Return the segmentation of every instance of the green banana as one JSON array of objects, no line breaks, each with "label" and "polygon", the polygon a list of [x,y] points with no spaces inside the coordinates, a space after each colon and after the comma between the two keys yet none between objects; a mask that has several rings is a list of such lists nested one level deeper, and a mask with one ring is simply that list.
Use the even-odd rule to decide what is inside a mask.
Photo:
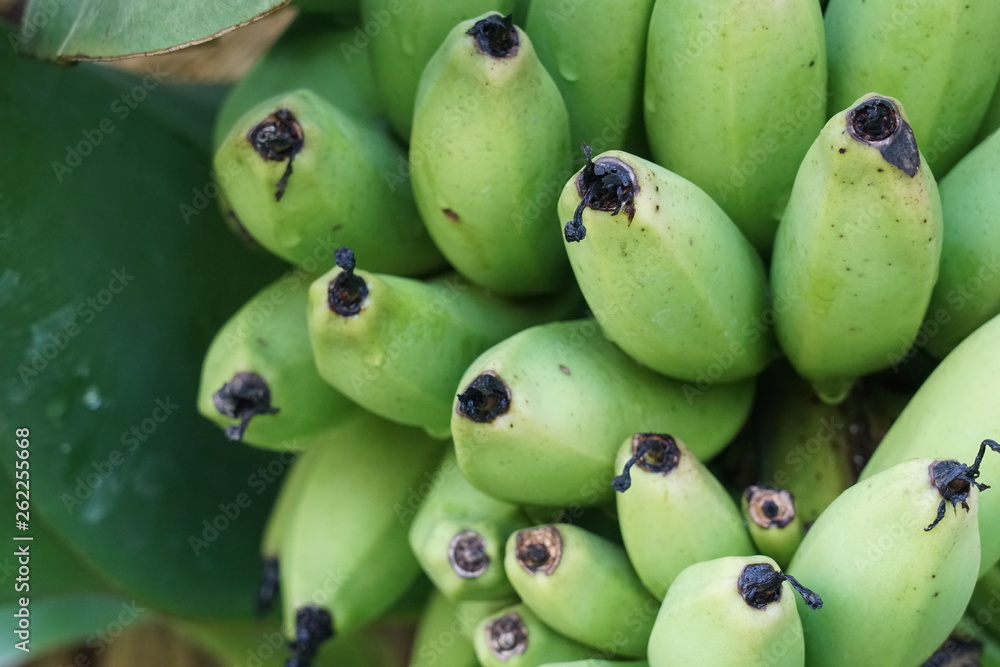
[{"label": "green banana", "polygon": [[547,626],[523,604],[517,604],[494,613],[479,624],[475,630],[473,639],[476,655],[482,667],[528,667],[554,661],[590,658],[594,650],[563,636]]},{"label": "green banana", "polygon": [[1000,636],[1000,569],[997,565],[993,565],[980,576],[976,583],[967,611],[967,616],[974,620],[980,635],[984,632],[996,637]]},{"label": "green banana", "polygon": [[1000,79],[998,83],[994,90],[981,124],[976,134],[974,141],[977,145],[1000,128]]},{"label": "green banana", "polygon": [[484,618],[499,609],[510,605],[510,601],[454,601],[436,590],[431,596],[420,618],[413,643],[408,667],[479,667],[472,641],[473,628]]},{"label": "green banana", "polygon": [[961,160],[938,184],[945,223],[939,274],[921,331],[925,340],[925,348],[936,358],[942,358],[978,327],[1000,312],[1000,262],[996,250],[1000,245],[1000,232],[996,231],[995,214],[1000,206],[1000,130],[986,139]]},{"label": "green banana", "polygon": [[421,214],[434,241],[455,268],[473,282],[505,295],[528,295],[559,291],[569,280],[569,268],[559,239],[548,224],[555,211],[555,194],[569,171],[569,119],[559,91],[539,60],[529,38],[507,18],[491,13],[454,26],[423,72],[416,101],[410,147],[413,192]]},{"label": "green banana", "polygon": [[410,136],[415,101],[419,82],[424,69],[451,29],[460,22],[491,10],[509,14],[513,7],[515,0],[452,0],[448,2],[433,0],[361,0],[360,4],[366,34],[370,33],[371,62],[375,81],[387,118],[398,136],[404,139]]},{"label": "green banana", "polygon": [[395,600],[401,597],[420,573],[419,565],[407,546],[408,516],[398,511],[424,474],[435,469],[443,453],[441,443],[416,430],[362,413],[333,432],[327,442],[309,448],[295,464],[309,470],[299,481],[303,488],[289,491],[297,496],[279,547],[284,629],[299,667],[307,667],[324,640],[367,625],[391,607]]},{"label": "green banana", "polygon": [[906,107],[910,123],[934,174],[942,177],[970,147],[1000,74],[1000,4],[989,0],[923,0],[905,5],[888,2],[866,2],[862,0],[831,0],[825,14],[831,113],[840,110],[868,91],[876,90],[900,100]]},{"label": "green banana", "polygon": [[653,155],[659,164],[691,181],[708,193],[763,255],[770,255],[774,234],[801,161],[826,120],[826,91],[827,73],[823,18],[817,0],[675,0],[657,3],[650,22],[645,91],[645,120]]},{"label": "green banana", "polygon": [[426,274],[446,266],[422,224],[409,189],[387,180],[403,153],[388,136],[368,124],[360,122],[310,90],[299,89],[264,100],[240,117],[214,156],[215,172],[230,176],[222,181],[223,191],[237,218],[251,237],[263,247],[287,261],[320,273],[334,266],[333,249],[347,244],[365,257],[372,270],[409,275]]},{"label": "green banana", "polygon": [[765,272],[759,255],[718,205],[694,184],[651,162],[619,151],[607,151],[592,161],[589,147],[585,146],[586,165],[566,183],[558,204],[559,220],[569,220],[564,229],[566,250],[580,289],[606,337],[639,362],[667,376],[698,383],[699,390],[717,382],[734,382],[758,374],[773,357],[774,351],[765,318],[769,312]]},{"label": "green banana", "polygon": [[309,285],[313,277],[300,271],[288,272],[257,293],[229,319],[217,333],[209,347],[203,362],[197,404],[200,414],[224,428],[228,438],[265,448],[301,450],[305,446],[304,439],[341,422],[359,412],[358,406],[322,380],[316,371],[309,346],[309,335],[304,312],[307,306]]},{"label": "green banana", "polygon": [[754,554],[754,548],[738,507],[722,485],[693,454],[681,439],[666,434],[636,433],[620,444],[614,470],[623,472],[613,480],[623,543],[633,567],[646,588],[659,599],[663,599],[676,576],[683,570],[694,563],[721,557]]},{"label": "green banana", "polygon": [[827,607],[822,614],[802,614],[808,664],[820,667],[827,665],[913,666],[933,653],[959,621],[973,591],[980,565],[980,542],[977,522],[979,491],[988,487],[976,481],[986,446],[1000,453],[998,443],[984,440],[971,467],[954,460],[918,458],[902,462],[849,488],[826,509],[805,536],[788,569],[823,592]]},{"label": "green banana", "polygon": [[545,324],[524,330],[488,350],[471,364],[460,381],[451,424],[459,466],[468,481],[485,493],[510,502],[558,507],[569,505],[589,506],[612,500],[607,475],[621,439],[639,429],[673,428],[705,461],[722,449],[738,431],[749,412],[754,386],[752,381],[711,387],[703,393],[690,393],[681,384],[643,368],[602,336],[596,322],[588,319]]},{"label": "green banana", "polygon": [[517,531],[508,538],[504,558],[504,567],[511,583],[523,603],[547,625],[565,636],[598,649],[604,657],[644,657],[659,603],[643,586],[622,547],[573,524],[557,523]]},{"label": "green banana", "polygon": [[781,567],[786,567],[805,534],[802,520],[796,509],[795,497],[786,490],[776,489],[754,485],[747,488],[742,497],[741,508],[747,523],[748,531],[759,553],[770,557]]},{"label": "green banana", "polygon": [[[984,434],[1000,433],[1000,416],[996,404],[996,397],[1000,392],[1000,353],[995,342],[1000,334],[1000,316],[996,316],[978,329],[960,344],[941,362],[908,403],[874,452],[859,478],[863,481],[901,462],[917,457],[958,458],[964,455],[969,443],[981,439]],[[1000,520],[1000,496],[988,493],[980,502],[981,574],[1000,560],[1000,532],[994,528]],[[1000,461],[991,456],[983,462],[983,473],[987,478],[1000,480]]]},{"label": "green banana", "polygon": [[430,489],[414,517],[409,532],[409,544],[421,566],[439,591],[453,600],[502,600],[514,597],[514,591],[503,568],[504,546],[509,535],[531,523],[518,506],[495,499],[479,491],[463,478],[454,454],[451,450],[442,463]]},{"label": "green banana", "polygon": [[770,274],[776,313],[775,327],[779,343],[798,373],[811,382],[820,398],[833,404],[843,400],[858,377],[888,367],[901,341],[913,341],[918,333],[938,272],[943,226],[937,185],[917,147],[916,140],[898,101],[871,92],[831,118],[810,148],[797,174],[790,201],[777,231]]},{"label": "green banana", "polygon": [[218,148],[241,116],[266,99],[301,88],[307,88],[342,110],[365,122],[378,116],[379,107],[375,85],[372,79],[372,65],[368,51],[352,51],[351,42],[356,39],[355,33],[339,27],[335,21],[314,15],[299,15],[281,36],[241,79],[230,89],[217,113],[214,126],[213,147]]},{"label": "green banana", "polygon": [[[541,61],[559,88],[569,112],[571,134],[574,142],[583,141],[602,150],[609,148],[620,148],[632,152],[644,151],[645,145],[642,105],[642,88],[649,18],[655,0],[629,0],[612,3],[586,2],[564,2],[560,0],[535,0],[530,6],[526,26]],[[594,39],[598,35],[602,46],[596,47]]]},{"label": "green banana", "polygon": [[[814,612],[823,606],[823,598],[799,584],[795,577],[782,573],[775,562],[769,558],[751,555],[742,557],[723,557],[692,564],[679,573],[663,601],[649,643],[649,667],[667,667],[675,665],[703,665],[707,667],[728,667],[734,665],[772,665],[780,667],[801,667],[805,662],[806,651],[801,623],[794,599],[796,591]],[[805,612],[802,617],[820,614]]]},{"label": "green banana", "polygon": [[308,312],[310,338],[316,366],[321,377],[353,401],[384,418],[422,428],[439,437],[448,437],[455,386],[470,363],[487,348],[527,327],[577,313],[581,301],[574,291],[530,301],[514,302],[499,298],[452,273],[427,281],[354,270],[354,254],[347,248],[339,250],[339,266],[316,280],[310,288]]},{"label": "green banana", "polygon": [[587,659],[585,660],[578,660],[566,662],[549,662],[539,666],[542,667],[613,667],[616,665],[633,665],[633,667],[650,667],[647,661],[628,661],[596,659]]}]

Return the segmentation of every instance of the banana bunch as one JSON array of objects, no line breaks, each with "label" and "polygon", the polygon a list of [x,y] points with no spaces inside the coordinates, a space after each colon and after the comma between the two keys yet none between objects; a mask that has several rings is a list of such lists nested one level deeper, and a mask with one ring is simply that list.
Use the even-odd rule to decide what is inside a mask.
[{"label": "banana bunch", "polygon": [[1000,278],[1000,123],[1000,3],[990,0],[883,3],[859,0],[576,0],[361,0],[335,3],[320,17],[313,2],[231,92],[217,118],[214,165],[221,207],[235,234],[290,265],[222,325],[204,358],[197,408],[227,439],[278,452],[291,463],[262,536],[258,612],[280,609],[288,667],[310,667],[337,639],[409,624],[409,667],[676,665],[936,665],[964,650],[999,665],[995,597],[1000,600],[1000,497],[986,491],[1000,476]]}]

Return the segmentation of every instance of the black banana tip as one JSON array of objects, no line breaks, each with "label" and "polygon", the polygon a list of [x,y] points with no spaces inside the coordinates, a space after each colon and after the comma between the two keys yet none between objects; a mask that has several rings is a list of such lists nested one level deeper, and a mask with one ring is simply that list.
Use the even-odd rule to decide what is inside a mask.
[{"label": "black banana tip", "polygon": [[963,464],[955,460],[943,460],[933,462],[929,467],[929,472],[932,482],[942,497],[934,521],[923,530],[929,531],[938,525],[945,515],[947,503],[950,502],[954,508],[960,504],[968,512],[968,499],[973,485],[981,492],[991,487],[976,480],[980,473],[980,468],[986,449],[1000,453],[1000,444],[990,438],[981,442],[977,455],[972,465]]},{"label": "black banana tip", "polygon": [[335,250],[335,262],[342,270],[328,285],[327,305],[331,311],[343,317],[357,316],[361,311],[369,292],[368,287],[364,279],[354,273],[356,264],[353,250],[347,246]]},{"label": "black banana tip", "polygon": [[505,17],[499,14],[493,14],[476,22],[466,33],[472,36],[478,50],[482,53],[491,57],[501,59],[514,57],[518,51],[519,41],[519,36],[511,15]]},{"label": "black banana tip", "polygon": [[515,538],[515,552],[518,563],[527,572],[533,575],[539,572],[549,576],[554,573],[560,562],[563,549],[561,534],[555,526],[550,525],[518,531]]},{"label": "black banana tip", "polygon": [[631,167],[617,157],[606,157],[593,161],[590,147],[585,142],[582,146],[586,157],[586,164],[577,178],[576,185],[581,200],[575,209],[573,219],[564,226],[564,235],[567,242],[579,242],[585,238],[586,232],[582,219],[583,211],[587,208],[594,210],[610,212],[613,216],[624,210],[630,224],[635,214],[634,198],[639,189],[635,174]]},{"label": "black banana tip", "polygon": [[512,612],[488,623],[486,627],[487,643],[492,654],[499,660],[504,661],[523,654],[527,648],[529,639],[527,626],[516,612]]},{"label": "black banana tip", "polygon": [[271,405],[271,396],[267,382],[260,375],[250,372],[239,372],[234,375],[232,379],[215,392],[212,397],[214,407],[220,415],[240,419],[240,423],[226,427],[225,432],[227,438],[234,441],[241,440],[252,418],[260,415],[277,414],[279,410]]},{"label": "black banana tip", "polygon": [[291,110],[282,108],[271,114],[251,129],[247,135],[247,139],[259,156],[265,160],[274,161],[289,161],[285,172],[276,184],[275,201],[280,201],[284,193],[292,172],[292,162],[304,145],[304,132]]},{"label": "black banana tip", "polygon": [[781,599],[783,582],[788,581],[792,588],[798,592],[807,606],[815,610],[821,608],[823,603],[819,595],[803,586],[793,577],[776,570],[770,563],[763,562],[750,564],[744,567],[740,574],[737,584],[738,591],[748,605],[756,609],[763,609],[768,605]]},{"label": "black banana tip", "polygon": [[875,97],[865,101],[849,111],[847,115],[847,128],[852,137],[860,142],[876,146],[885,161],[898,168],[912,178],[920,168],[920,156],[912,129],[903,118],[895,104],[891,100]]},{"label": "black banana tip", "polygon": [[630,471],[633,465],[638,464],[641,469],[648,472],[662,474],[667,474],[677,467],[680,459],[680,451],[676,441],[670,434],[638,433],[632,437],[632,455],[625,464],[621,475],[615,477],[612,482],[612,487],[615,491],[623,492],[630,488],[631,484]]},{"label": "black banana tip", "polygon": [[296,637],[289,645],[294,655],[286,661],[286,667],[310,667],[321,645],[335,636],[331,614],[324,608],[312,606],[297,608],[295,617]]},{"label": "black banana tip", "polygon": [[489,568],[491,560],[487,552],[487,544],[485,538],[477,532],[470,530],[466,530],[455,535],[449,545],[448,556],[449,562],[453,570],[459,577],[471,579],[481,577]]},{"label": "black banana tip", "polygon": [[508,411],[510,407],[511,396],[509,388],[504,381],[492,372],[484,372],[475,378],[458,397],[456,412],[463,417],[477,423],[487,423],[491,422]]}]

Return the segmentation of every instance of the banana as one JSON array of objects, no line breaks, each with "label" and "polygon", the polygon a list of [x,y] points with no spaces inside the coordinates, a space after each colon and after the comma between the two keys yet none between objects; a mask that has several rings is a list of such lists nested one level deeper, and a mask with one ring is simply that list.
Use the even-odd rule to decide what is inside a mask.
[{"label": "banana", "polygon": [[385,113],[396,134],[405,140],[410,134],[416,96],[421,75],[431,58],[454,26],[460,22],[491,10],[508,14],[513,8],[514,0],[452,0],[448,2],[432,0],[361,0],[361,13],[365,26],[372,26],[370,43],[371,61],[374,78]]},{"label": "banana", "polygon": [[831,118],[810,148],[798,172],[790,200],[776,235],[770,274],[776,313],[775,327],[779,343],[797,372],[812,383],[821,400],[835,404],[843,400],[858,377],[887,367],[901,340],[915,340],[938,273],[943,224],[937,185],[917,147],[916,140],[898,101],[871,92]]},{"label": "banana", "polygon": [[436,590],[431,596],[422,614],[417,627],[408,667],[479,667],[472,641],[473,630],[482,619],[499,609],[511,605],[509,601],[499,600],[455,602]]},{"label": "banana", "polygon": [[644,657],[659,603],[643,586],[622,547],[573,524],[557,523],[520,530],[508,537],[504,557],[504,567],[511,583],[523,603],[547,625],[565,636],[598,649],[604,657]]},{"label": "banana", "polygon": [[409,544],[421,566],[439,591],[453,600],[503,600],[516,597],[504,569],[504,546],[509,535],[531,523],[518,506],[495,499],[479,491],[465,480],[458,468],[455,454],[451,450],[443,461],[425,498],[417,511],[409,530]]},{"label": "banana", "polygon": [[359,412],[357,405],[323,381],[316,371],[309,345],[309,335],[304,314],[308,301],[309,284],[313,277],[299,270],[287,273],[258,292],[228,320],[216,334],[206,353],[202,366],[197,405],[200,414],[224,428],[227,438],[270,449],[302,449],[306,438],[337,424]]},{"label": "banana", "polygon": [[[642,89],[648,27],[654,0],[627,0],[614,3],[568,2],[553,0],[535,0],[530,6],[526,26],[541,61],[559,88],[569,112],[571,133],[574,143],[582,141],[594,146],[604,146],[597,151],[618,147],[631,152],[644,152],[645,142],[642,109]],[[594,40],[598,35],[602,46],[596,48]]]},{"label": "banana", "polygon": [[723,486],[680,439],[667,434],[637,433],[622,442],[615,461],[615,469],[623,472],[613,480],[622,539],[629,558],[643,584],[659,599],[663,599],[676,576],[683,570],[694,563],[721,557],[754,554],[754,548],[738,508]]},{"label": "banana", "polygon": [[824,511],[805,537],[789,565],[789,571],[822,591],[826,604],[822,614],[802,614],[807,663],[819,667],[827,665],[915,665],[933,653],[959,621],[973,591],[980,565],[980,542],[977,522],[979,491],[988,487],[976,481],[986,446],[1000,453],[1000,444],[984,440],[971,467],[954,460],[918,458],[902,462],[849,488]]},{"label": "banana", "polygon": [[691,181],[708,193],[763,255],[769,255],[781,212],[787,201],[799,165],[826,119],[826,55],[822,12],[816,0],[677,0],[657,3],[651,19],[645,78],[645,120],[655,162]]},{"label": "banana", "polygon": [[331,433],[328,441],[309,448],[295,464],[309,470],[299,481],[303,488],[289,491],[297,496],[278,549],[283,606],[284,629],[299,667],[308,667],[324,640],[365,626],[386,611],[404,594],[420,572],[419,565],[407,546],[409,515],[398,511],[415,489],[423,475],[435,469],[444,452],[441,444],[421,432],[363,413]]},{"label": "banana", "polygon": [[781,667],[802,667],[805,657],[802,626],[794,599],[797,592],[813,611],[823,607],[823,598],[800,584],[795,577],[782,573],[774,561],[764,556],[722,557],[693,564],[679,573],[663,601],[656,619],[648,647],[650,667],[669,667],[675,665],[703,665],[707,667],[728,667],[734,665],[773,665]]},{"label": "banana", "polygon": [[[1000,413],[997,409],[995,397],[1000,393],[1000,353],[995,342],[1000,335],[1000,316],[996,316],[978,329],[948,354],[915,394],[890,428],[859,476],[863,481],[901,462],[917,457],[956,458],[963,456],[969,442],[974,442],[986,435],[1000,433]],[[988,494],[980,501],[981,574],[993,566],[1000,558],[1000,532],[994,528],[1000,521],[1000,496]],[[1000,461],[991,456],[983,462],[983,474],[990,479],[1000,480]]]},{"label": "banana", "polygon": [[765,319],[769,311],[765,273],[759,255],[718,205],[694,184],[651,162],[620,151],[607,151],[592,161],[589,147],[585,146],[586,165],[566,183],[558,204],[559,221],[569,220],[564,229],[566,250],[580,289],[606,337],[638,361],[660,373],[706,387],[716,382],[735,382],[758,374],[773,357],[775,352]]},{"label": "banana", "polygon": [[974,141],[977,145],[1000,128],[1000,79],[998,83],[994,91],[981,124],[976,134]]},{"label": "banana", "polygon": [[711,458],[733,438],[747,416],[753,396],[753,381],[714,386],[702,393],[688,391],[680,384],[640,366],[603,337],[594,320],[550,323],[526,329],[486,351],[469,366],[461,380],[450,424],[460,468],[470,483],[489,495],[511,502],[559,507],[569,505],[589,506],[612,500],[607,477],[619,442],[638,429],[674,429],[702,460]]},{"label": "banana", "polygon": [[423,72],[415,105],[410,151],[413,192],[421,214],[434,241],[455,268],[473,282],[504,295],[530,295],[558,291],[565,286],[571,274],[559,238],[548,224],[555,213],[555,194],[569,172],[569,119],[559,91],[539,60],[529,38],[507,18],[493,13],[455,25]]},{"label": "banana", "polygon": [[1000,178],[1000,132],[995,132],[960,161],[938,184],[945,223],[939,274],[922,328],[926,341],[925,349],[937,358],[942,358],[978,327],[1000,312],[1000,257],[996,251],[1000,244],[1000,233],[996,229],[994,215],[1000,204],[1000,190],[996,187]]},{"label": "banana", "polygon": [[517,604],[496,612],[482,621],[475,630],[473,639],[476,655],[482,667],[528,667],[554,661],[590,658],[594,650],[563,636],[547,626],[523,604]]},{"label": "banana", "polygon": [[628,661],[615,660],[591,659],[564,662],[549,662],[539,666],[542,667],[613,667],[616,665],[633,665],[633,667],[649,667],[649,663],[643,660],[639,661],[626,660]]},{"label": "banana", "polygon": [[967,610],[967,616],[976,623],[977,635],[985,633],[996,637],[1000,636],[1000,568],[994,565],[981,575],[977,581]]},{"label": "banana", "polygon": [[355,32],[338,27],[335,21],[315,15],[299,15],[250,70],[232,86],[219,109],[215,120],[213,145],[217,149],[241,116],[266,99],[301,88],[307,88],[357,119],[367,122],[378,118],[379,108],[369,52],[355,49],[351,44],[356,38]]},{"label": "banana", "polygon": [[970,147],[1000,74],[1000,4],[989,0],[924,0],[907,4],[850,0],[831,0],[825,14],[831,113],[843,108],[868,91],[875,90],[898,99],[905,105],[910,123],[934,174],[941,178]]},{"label": "banana", "polygon": [[486,349],[523,329],[554,319],[575,314],[581,301],[574,291],[528,301],[515,302],[499,298],[452,273],[427,281],[355,270],[353,253],[347,248],[339,250],[339,267],[318,278],[310,288],[308,311],[310,339],[316,366],[321,378],[358,404],[387,419],[422,428],[439,437],[449,437],[451,410],[455,387],[468,365]]},{"label": "banana", "polygon": [[742,497],[741,508],[747,523],[748,531],[759,553],[770,557],[781,567],[786,567],[804,535],[803,521],[797,512],[794,496],[786,490],[776,489],[754,485],[747,488]]},{"label": "banana", "polygon": [[334,248],[349,245],[364,256],[371,270],[406,275],[426,274],[446,266],[421,222],[409,189],[388,179],[403,154],[388,136],[368,124],[360,122],[310,90],[299,89],[264,100],[240,117],[214,156],[215,172],[229,175],[220,181],[226,198],[248,234],[264,248],[295,265],[314,265],[319,272],[332,269]]}]

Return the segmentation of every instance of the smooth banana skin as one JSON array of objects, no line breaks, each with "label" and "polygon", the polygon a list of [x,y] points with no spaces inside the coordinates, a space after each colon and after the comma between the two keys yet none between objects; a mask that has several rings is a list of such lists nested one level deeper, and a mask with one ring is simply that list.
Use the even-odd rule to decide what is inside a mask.
[{"label": "smooth banana skin", "polygon": [[[559,88],[568,109],[573,143],[585,142],[601,150],[617,148],[633,152],[645,152],[645,133],[643,123],[642,90],[649,19],[655,0],[627,0],[614,3],[584,2],[564,2],[560,0],[536,0],[530,4],[526,27],[540,59]],[[594,42],[599,37],[600,47]]]},{"label": "smooth banana skin", "polygon": [[396,171],[403,152],[386,134],[344,112],[309,89],[299,89],[264,100],[240,117],[214,156],[214,166],[227,199],[246,232],[263,247],[287,261],[325,271],[334,266],[334,249],[347,245],[364,257],[370,270],[405,275],[422,275],[441,269],[446,265],[423,226],[409,190],[386,177]]},{"label": "smooth banana skin", "polygon": [[409,667],[479,667],[472,641],[473,630],[481,620],[499,609],[510,606],[511,600],[465,601],[456,601],[435,590],[431,595],[420,618],[410,654]]},{"label": "smooth banana skin", "polygon": [[[657,616],[648,647],[650,667],[672,667],[676,665],[702,665],[706,667],[730,667],[736,665],[772,665],[778,667],[802,667],[806,661],[802,627],[795,601],[797,591],[788,580],[782,580],[779,567],[772,559],[758,555],[721,557],[693,564],[679,574],[667,594]],[[739,586],[750,567],[769,573],[775,579],[753,586]],[[813,604],[822,606],[823,602],[813,591],[805,590]],[[802,611],[803,617],[824,612],[816,609]],[[803,575],[798,578],[812,588],[814,584]],[[826,591],[816,585],[815,590],[826,597]]]},{"label": "smooth banana skin", "polygon": [[573,524],[557,523],[520,530],[508,537],[504,557],[504,567],[510,581],[522,602],[547,625],[565,636],[592,647],[606,657],[643,658],[660,602],[644,588],[622,547]]},{"label": "smooth banana skin", "polygon": [[980,629],[996,637],[1000,636],[1000,568],[995,565],[986,570],[978,579],[968,607],[967,615],[975,620]]},{"label": "smooth banana skin", "polygon": [[311,471],[303,478],[297,501],[279,548],[285,633],[293,642],[292,647],[297,656],[306,658],[315,653],[323,636],[346,634],[375,620],[402,597],[421,570],[407,543],[410,515],[398,511],[419,491],[421,478],[436,468],[444,452],[444,445],[419,431],[363,413],[337,430],[323,446],[310,447],[295,464]]},{"label": "smooth banana skin", "polygon": [[[558,189],[569,171],[569,117],[560,92],[538,59],[528,35],[493,12],[454,26],[423,72],[417,97],[410,146],[412,186],[419,210],[435,243],[455,269],[475,283],[504,295],[523,296],[563,290],[571,276],[558,234],[551,229]],[[493,35],[493,40],[480,40],[468,31]],[[507,54],[496,58],[487,52]]]},{"label": "smooth banana skin", "polygon": [[595,505],[612,500],[609,471],[621,440],[639,429],[672,429],[688,442],[697,456],[707,461],[733,438],[748,415],[753,396],[753,381],[711,387],[703,393],[691,395],[682,384],[642,367],[601,336],[599,326],[591,319],[551,323],[526,329],[486,351],[470,365],[459,383],[451,425],[459,465],[466,478],[483,492],[509,502],[557,507]]},{"label": "smooth banana skin", "polygon": [[584,659],[592,656],[594,649],[574,641],[560,634],[546,625],[523,604],[519,603],[496,612],[482,621],[475,629],[473,639],[476,655],[482,667],[532,667],[550,662]]},{"label": "smooth banana skin", "polygon": [[591,160],[587,147],[587,164],[566,183],[559,201],[558,211],[567,253],[581,291],[606,336],[637,361],[664,375],[705,386],[743,380],[760,372],[776,355],[766,318],[768,310],[766,276],[761,258],[722,209],[703,191],[689,181],[653,163],[620,151],[608,151]]},{"label": "smooth banana skin", "polygon": [[[917,457],[952,458],[962,460],[968,456],[969,444],[1000,433],[1000,413],[997,409],[996,396],[1000,395],[1000,352],[995,344],[1000,334],[1000,315],[982,326],[962,342],[943,360],[910,400],[875,451],[859,477],[863,481],[899,463]],[[980,499],[979,509],[982,550],[980,573],[984,573],[1000,559],[1000,532],[995,528],[1000,522],[1000,494],[988,493]],[[1000,457],[986,457],[982,466],[983,478],[989,482],[1000,479]]]},{"label": "smooth banana skin", "polygon": [[643,660],[632,661],[595,659],[587,659],[565,662],[552,662],[543,664],[539,667],[613,667],[616,665],[632,665],[635,667],[649,667],[649,663]]},{"label": "smooth banana skin", "polygon": [[[919,664],[942,643],[961,618],[973,592],[980,565],[980,535],[977,522],[979,491],[968,479],[954,479],[951,489],[966,495],[948,503],[936,484],[947,483],[948,476],[931,474],[942,458],[916,458],[896,465],[849,488],[829,506],[809,530],[787,569],[822,594],[826,603],[821,613],[802,614],[807,663],[818,667],[840,665],[908,667]],[[968,460],[970,446],[967,439],[963,459]]]},{"label": "smooth banana skin", "polygon": [[634,464],[615,480],[617,511],[625,550],[641,581],[656,598],[662,600],[678,574],[692,564],[724,556],[751,555],[755,550],[739,509],[722,484],[693,454],[681,439],[668,434],[636,433],[620,444],[613,470],[621,473],[629,461]]},{"label": "smooth banana skin", "polygon": [[657,2],[650,23],[645,80],[645,121],[655,162],[698,185],[721,206],[762,255],[769,256],[779,218],[788,198],[797,170],[810,145],[826,120],[826,55],[822,12],[816,0],[675,0]]},{"label": "smooth banana skin", "polygon": [[974,143],[978,145],[997,130],[1000,129],[1000,81],[999,81],[994,91],[975,138]]},{"label": "smooth banana skin", "polygon": [[797,174],[791,197],[776,235],[770,273],[779,343],[797,372],[812,383],[820,398],[833,404],[843,400],[858,377],[887,367],[902,341],[915,340],[938,274],[943,228],[941,205],[936,183],[918,147],[899,101],[870,92],[830,119],[809,150]]},{"label": "smooth banana skin", "polygon": [[794,495],[785,490],[768,488],[759,486],[752,486],[747,488],[741,498],[741,508],[751,538],[759,553],[770,557],[782,568],[787,567],[789,561],[802,540],[805,531],[801,517],[797,511]]},{"label": "smooth banana skin", "polygon": [[519,529],[530,525],[530,521],[517,505],[494,499],[473,487],[460,473],[454,452],[450,451],[442,463],[424,500],[413,519],[409,532],[409,544],[424,571],[441,593],[454,600],[502,600],[514,598],[515,594],[504,568],[504,547],[509,536]]},{"label": "smooth banana skin", "polygon": [[830,93],[829,112],[834,114],[868,91],[875,90],[900,100],[905,107],[918,141],[934,174],[940,178],[969,150],[1000,74],[1000,4],[990,0],[927,0],[906,5],[888,2],[866,2],[862,0],[831,0],[825,14]]},{"label": "smooth banana skin", "polygon": [[213,146],[218,148],[242,115],[266,99],[301,88],[309,89],[340,109],[365,122],[376,120],[380,113],[369,50],[356,50],[351,43],[357,38],[354,31],[339,27],[335,21],[314,15],[297,17],[281,36],[241,79],[227,93],[215,119]]},{"label": "smooth banana skin", "polygon": [[386,116],[397,135],[406,140],[410,135],[416,96],[421,74],[452,28],[458,23],[492,10],[508,15],[516,3],[512,0],[452,0],[446,3],[435,0],[360,0],[362,24],[377,25],[380,30],[370,39],[370,54],[374,79]]},{"label": "smooth banana skin", "polygon": [[360,412],[360,408],[341,393],[327,384],[317,373],[309,346],[309,334],[304,313],[307,307],[309,285],[314,276],[290,271],[257,293],[220,328],[206,353],[202,366],[197,405],[200,413],[226,430],[228,437],[263,448],[299,451],[304,449],[309,437],[338,424]]},{"label": "smooth banana skin", "polygon": [[[316,366],[322,378],[353,401],[384,418],[422,428],[439,437],[449,437],[452,404],[457,383],[470,363],[485,350],[527,327],[578,314],[583,301],[575,291],[524,301],[505,300],[472,284],[453,272],[427,281],[351,269],[335,268],[315,281],[310,288],[308,312],[310,339]],[[334,294],[352,285],[355,307],[338,306]]]},{"label": "smooth banana skin", "polygon": [[926,350],[940,360],[965,338],[1000,311],[1000,234],[995,223],[995,215],[1000,203],[1000,130],[986,139],[962,159],[939,184],[943,215],[945,223],[938,281],[935,285],[923,327],[926,334]]}]

